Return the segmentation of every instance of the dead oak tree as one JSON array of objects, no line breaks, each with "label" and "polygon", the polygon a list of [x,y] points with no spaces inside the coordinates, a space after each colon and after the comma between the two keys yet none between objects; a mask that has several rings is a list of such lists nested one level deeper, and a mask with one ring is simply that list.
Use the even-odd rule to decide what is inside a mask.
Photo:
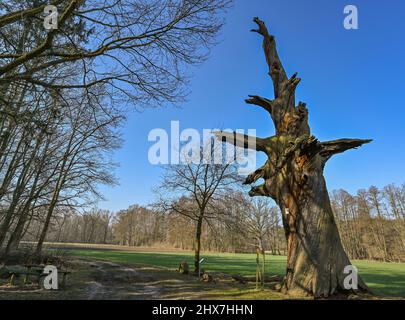
[{"label": "dead oak tree", "polygon": [[[333,214],[323,172],[326,162],[334,155],[372,141],[361,139],[340,139],[332,141],[321,142],[311,135],[308,123],[308,111],[304,103],[295,104],[295,90],[300,80],[296,73],[289,78],[279,58],[274,37],[270,35],[264,23],[259,18],[253,18],[259,29],[253,31],[263,36],[263,47],[274,89],[274,101],[258,96],[250,96],[245,103],[257,105],[265,109],[270,115],[275,127],[275,135],[267,138],[256,138],[255,150],[266,153],[268,159],[265,164],[247,177],[245,184],[251,184],[263,177],[264,184],[252,187],[249,196],[267,196],[273,198],[280,208],[287,242],[287,268],[283,289],[290,294],[308,294],[317,297],[326,297],[339,292],[347,292],[344,287],[345,274],[343,269],[351,263],[342,245]],[[247,148],[247,142],[250,137],[234,133],[216,132],[219,139]],[[358,290],[368,290],[364,282],[358,278]]]}]

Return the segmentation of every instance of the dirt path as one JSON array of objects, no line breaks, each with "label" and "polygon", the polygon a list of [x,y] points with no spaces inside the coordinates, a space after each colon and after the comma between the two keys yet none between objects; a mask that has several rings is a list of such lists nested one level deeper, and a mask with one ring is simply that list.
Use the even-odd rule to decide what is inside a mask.
[{"label": "dirt path", "polygon": [[[39,299],[64,300],[72,299],[89,300],[125,300],[190,299],[200,300],[209,299],[286,299],[290,298],[275,290],[271,285],[266,283],[266,288],[262,290],[255,290],[255,282],[242,283],[235,281],[235,277],[228,274],[216,273],[211,273],[215,281],[207,283],[200,281],[194,275],[184,275],[166,268],[146,265],[127,265],[98,260],[86,260],[81,258],[70,260],[68,268],[71,272],[68,278],[67,286],[58,290],[48,290],[40,289],[36,283],[23,284],[23,278],[16,279],[15,286],[10,286],[7,279],[0,279],[0,300],[5,299],[13,300],[20,299],[24,300],[29,299],[35,300]],[[378,297],[362,297],[368,299],[373,299]]]},{"label": "dirt path", "polygon": [[86,288],[87,295],[86,299],[164,299],[164,285],[165,281],[161,281],[159,274],[164,270],[152,267],[148,268],[143,267],[137,268],[125,266],[109,262],[96,261],[89,263],[89,267],[93,269],[89,276],[94,280],[89,282]]},{"label": "dirt path", "polygon": [[0,285],[0,299],[49,299],[64,300],[69,299],[92,300],[106,300],[183,299],[269,299],[281,299],[285,297],[279,293],[269,289],[258,292],[254,290],[254,284],[240,284],[229,276],[216,281],[207,283],[200,281],[194,275],[184,275],[172,270],[156,266],[138,265],[128,265],[114,263],[107,261],[76,259],[69,261],[71,273],[68,278],[67,286],[58,290],[49,290],[39,289],[37,284],[23,285],[19,283],[12,287],[8,286],[5,280]]}]

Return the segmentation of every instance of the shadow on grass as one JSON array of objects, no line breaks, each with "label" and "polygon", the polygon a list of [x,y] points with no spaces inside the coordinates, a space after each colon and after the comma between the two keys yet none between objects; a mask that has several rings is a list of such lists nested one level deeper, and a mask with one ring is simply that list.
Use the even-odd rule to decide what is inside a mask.
[{"label": "shadow on grass", "polygon": [[[84,248],[76,249],[70,248],[66,250],[74,255],[84,258],[106,260],[118,263],[137,265],[150,265],[172,269],[176,269],[181,261],[186,261],[191,266],[193,266],[193,252],[142,252],[126,251],[110,249],[92,249]],[[405,296],[405,264],[393,263],[383,263],[367,261],[355,261],[352,263],[359,268],[359,273],[374,293],[378,295],[389,296]],[[202,253],[202,257],[206,258],[203,267],[206,272],[222,272],[230,274],[238,274],[246,276],[251,276],[255,274],[256,270],[256,254]],[[285,272],[285,257],[268,255],[266,258],[266,272],[271,275],[278,275],[283,276]]]}]

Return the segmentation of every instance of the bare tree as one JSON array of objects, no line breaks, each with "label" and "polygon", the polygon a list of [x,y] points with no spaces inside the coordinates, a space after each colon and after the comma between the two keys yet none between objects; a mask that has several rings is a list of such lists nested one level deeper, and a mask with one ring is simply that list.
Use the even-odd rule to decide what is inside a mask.
[{"label": "bare tree", "polygon": [[0,4],[0,246],[7,243],[6,252],[16,248],[31,223],[35,224],[38,237],[37,253],[41,251],[43,243],[54,222],[62,222],[61,227],[65,224],[63,210],[90,205],[101,196],[97,190],[99,184],[115,184],[110,154],[120,143],[118,127],[122,123],[128,102],[135,108],[159,105],[166,102],[175,103],[183,100],[186,94],[187,66],[204,62],[224,21],[223,13],[230,5],[230,0],[156,0],[152,1],[132,0],[55,0],[50,2],[58,8],[58,28],[49,30],[44,28],[44,7],[50,3],[44,0],[4,0]]},{"label": "bare tree", "polygon": [[233,162],[225,162],[222,164],[215,164],[213,158],[209,162],[204,156],[204,152],[200,152],[200,161],[187,163],[178,165],[170,165],[166,167],[159,190],[161,195],[158,204],[165,212],[178,214],[194,221],[195,225],[194,250],[195,251],[194,262],[195,272],[199,271],[199,265],[201,246],[201,241],[203,222],[210,224],[210,220],[217,219],[224,214],[223,207],[220,203],[228,194],[231,194],[231,190],[237,180],[236,167]]},{"label": "bare tree", "polygon": [[[280,208],[288,246],[286,276],[283,289],[290,294],[310,294],[316,297],[332,295],[339,291],[346,292],[343,282],[346,275],[343,271],[346,266],[351,264],[342,244],[333,214],[323,173],[326,162],[334,155],[359,146],[372,140],[352,139],[343,139],[321,142],[311,135],[308,123],[308,111],[305,104],[300,102],[295,106],[295,90],[300,80],[296,74],[289,78],[278,56],[274,36],[270,35],[264,23],[256,17],[254,21],[259,27],[253,31],[263,36],[263,47],[274,89],[274,100],[252,95],[245,102],[263,107],[270,115],[275,127],[276,135],[266,138],[256,138],[255,150],[263,152],[269,157],[266,163],[247,178],[245,183],[250,184],[261,178],[265,180],[264,184],[253,187],[249,194],[253,196],[268,196],[274,199]],[[246,146],[247,136],[218,132],[218,138],[233,142],[240,146]],[[359,290],[367,290],[365,283],[359,278]]]},{"label": "bare tree", "polygon": [[350,257],[356,259],[364,259],[368,258],[368,253],[364,243],[362,240],[362,236],[366,230],[363,229],[367,223],[367,217],[361,215],[359,210],[358,199],[347,192],[343,190],[339,190],[332,193],[331,200],[333,210],[344,246]]},{"label": "bare tree", "polygon": [[[157,104],[169,101],[180,101],[185,95],[184,85],[187,81],[184,65],[201,63],[206,57],[217,33],[223,24],[223,12],[231,5],[231,0],[155,0],[151,1],[131,0],[56,0],[51,2],[58,8],[58,25],[56,29],[46,30],[43,25],[43,10],[48,1],[14,0],[5,0],[0,6],[0,87],[6,92],[11,83],[29,83],[44,88],[70,89],[75,88],[89,88],[95,85],[103,84],[107,86],[112,98],[136,102],[138,108],[141,104]],[[75,73],[66,74],[66,69],[73,66]]]},{"label": "bare tree", "polygon": [[395,221],[394,226],[395,230],[398,235],[396,238],[399,245],[403,252],[405,252],[405,209],[404,204],[405,196],[404,198],[405,193],[401,192],[401,189],[392,184],[391,184],[383,188],[383,193],[390,208],[391,215],[394,221]]}]

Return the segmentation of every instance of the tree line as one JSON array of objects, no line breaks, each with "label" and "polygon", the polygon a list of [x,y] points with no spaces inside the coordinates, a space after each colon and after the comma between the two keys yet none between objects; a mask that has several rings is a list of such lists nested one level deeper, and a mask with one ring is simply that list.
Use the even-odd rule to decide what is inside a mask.
[{"label": "tree line", "polygon": [[[71,214],[54,218],[48,241],[117,244],[127,246],[151,246],[192,250],[196,247],[194,239],[196,227],[196,222],[177,212],[162,212],[153,207],[134,205],[116,213],[95,209],[81,215]],[[334,213],[344,247],[352,259],[366,259],[393,262],[405,261],[405,185],[397,186],[391,184],[380,189],[373,186],[366,190],[360,190],[354,195],[342,189],[332,192],[331,199]],[[254,252],[259,240],[261,245],[268,253],[282,255],[286,254],[286,241],[279,210],[270,200],[263,198],[253,200],[244,196],[241,192],[235,191],[234,198],[240,200],[227,202],[224,214],[202,226],[201,247],[203,251],[236,252]],[[26,239],[35,240],[35,233],[34,229]]]},{"label": "tree line", "polygon": [[356,259],[370,259],[384,261],[397,262],[405,260],[405,184],[400,187],[390,184],[381,189],[373,186],[366,190],[359,190],[356,195],[352,195],[344,190],[334,191],[331,197],[332,205],[337,221],[343,243],[350,256]]}]

